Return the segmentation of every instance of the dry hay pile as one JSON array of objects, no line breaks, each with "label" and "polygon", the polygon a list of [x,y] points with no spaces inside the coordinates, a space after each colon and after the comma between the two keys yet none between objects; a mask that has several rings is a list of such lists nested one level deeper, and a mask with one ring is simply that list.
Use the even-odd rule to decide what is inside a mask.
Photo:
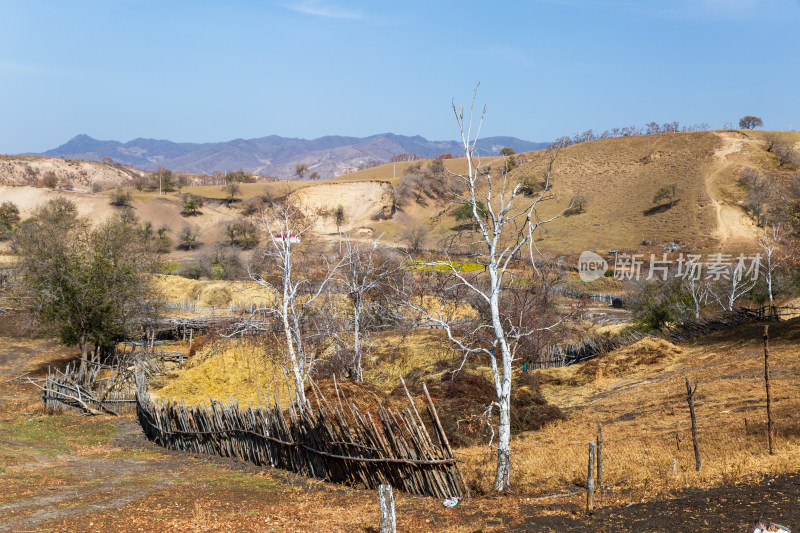
[{"label": "dry hay pile", "polygon": [[666,362],[684,353],[683,349],[666,340],[654,337],[646,337],[636,342],[595,358],[581,365],[576,373],[576,377],[586,377],[587,381],[599,378],[603,376],[621,376],[641,366],[655,365],[660,362]]},{"label": "dry hay pile", "polygon": [[604,377],[623,376],[641,367],[647,367],[661,363],[666,363],[678,357],[684,353],[683,349],[666,340],[654,337],[646,337],[640,340],[582,363],[570,366],[536,371],[535,374],[540,383],[556,387],[576,387],[600,380]]},{"label": "dry hay pile", "polygon": [[269,345],[252,338],[238,339],[218,340],[210,343],[197,350],[196,355],[189,360],[183,369],[168,374],[168,379],[164,387],[153,392],[154,396],[176,399],[183,398],[187,404],[194,404],[206,401],[211,397],[221,401],[238,400],[242,406],[250,402],[257,406],[259,401],[258,390],[264,397],[277,388],[280,395],[282,405],[288,405],[288,396],[280,365],[276,363],[277,355]]},{"label": "dry hay pile", "polygon": [[257,305],[262,305],[269,299],[265,290],[261,289],[252,283],[227,281],[193,280],[179,276],[159,275],[155,277],[157,286],[162,293],[169,301],[178,302],[186,301],[197,302],[201,305],[227,305],[231,303],[242,306]]},{"label": "dry hay pile", "polygon": [[[354,404],[363,414],[369,413],[375,418],[380,405],[386,408],[402,410],[410,406],[405,396],[391,396],[372,382],[368,381],[357,382],[348,380],[337,380],[334,387],[334,379],[323,379],[313,381],[318,391],[314,391],[314,387],[309,383],[305,389],[306,396],[313,408],[317,408],[318,398],[317,394],[321,392],[321,400],[327,403],[332,408],[339,407],[345,414],[349,413],[349,406]],[[417,403],[419,409],[421,404]]]}]

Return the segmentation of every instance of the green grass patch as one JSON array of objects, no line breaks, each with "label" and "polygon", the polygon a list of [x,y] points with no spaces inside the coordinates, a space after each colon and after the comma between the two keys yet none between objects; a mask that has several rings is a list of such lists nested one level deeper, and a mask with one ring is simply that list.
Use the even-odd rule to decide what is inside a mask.
[{"label": "green grass patch", "polygon": [[80,448],[107,444],[116,430],[116,426],[112,423],[102,420],[65,415],[57,415],[33,418],[21,417],[13,421],[0,423],[0,438],[22,444],[37,446],[37,453],[52,454],[67,452]]},{"label": "green grass patch", "polygon": [[426,262],[419,261],[408,264],[405,268],[410,271],[445,272],[451,272],[454,270],[461,272],[467,272],[484,270],[484,265],[475,263],[448,261],[438,261]]},{"label": "green grass patch", "polygon": [[250,473],[232,470],[219,470],[203,474],[201,479],[205,479],[210,489],[228,490],[237,489],[241,490],[264,491],[274,491],[277,487],[275,482],[263,476]]}]

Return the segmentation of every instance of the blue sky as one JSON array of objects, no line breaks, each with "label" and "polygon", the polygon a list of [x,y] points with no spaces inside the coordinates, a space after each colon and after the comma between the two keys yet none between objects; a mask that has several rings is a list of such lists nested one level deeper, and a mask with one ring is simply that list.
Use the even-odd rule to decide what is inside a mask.
[{"label": "blue sky", "polygon": [[324,135],[418,134],[430,139],[455,139],[458,133],[450,108],[451,98],[468,105],[475,83],[480,81],[479,102],[489,107],[482,136],[509,135],[540,142],[587,129],[600,130],[649,122],[707,123],[716,129],[749,113],[763,117],[766,129],[800,129],[798,94],[800,90],[800,0],[637,0],[417,1],[293,0],[279,1],[57,0],[0,0],[0,153],[35,152],[53,148],[77,134],[125,141],[138,137],[203,142],[274,135],[312,138]]}]

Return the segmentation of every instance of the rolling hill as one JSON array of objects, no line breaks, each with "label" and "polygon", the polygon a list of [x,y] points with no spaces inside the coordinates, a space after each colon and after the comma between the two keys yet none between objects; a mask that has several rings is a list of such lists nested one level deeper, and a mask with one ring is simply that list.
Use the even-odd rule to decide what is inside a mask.
[{"label": "rolling hill", "polygon": [[[789,175],[797,169],[778,169],[775,157],[766,150],[765,133],[728,130],[612,138],[573,145],[559,151],[552,178],[552,199],[542,203],[538,215],[545,218],[567,207],[574,196],[585,199],[585,210],[580,214],[559,218],[541,230],[536,242],[541,250],[559,255],[573,255],[585,250],[606,251],[613,249],[659,254],[665,244],[678,243],[682,250],[737,253],[753,251],[758,230],[741,204],[747,193],[738,182],[742,169],[753,168],[771,176]],[[400,204],[395,203],[395,192],[401,181],[413,181],[408,172],[419,163],[424,171],[427,161],[384,165],[355,172],[325,182],[289,181],[241,185],[241,198],[263,195],[286,198],[318,221],[315,230],[318,239],[330,241],[338,239],[332,211],[341,204],[346,218],[340,229],[362,239],[381,235],[384,243],[402,245],[402,234],[409,226],[426,225],[429,233],[425,247],[435,247],[459,228],[453,201],[423,197]],[[180,216],[181,204],[178,193],[159,196],[157,192],[134,191],[134,208],[141,218],[170,226],[174,236],[187,222],[199,229],[204,247],[225,240],[225,226],[240,216],[239,202],[227,206],[221,186],[197,186],[184,189],[208,198],[202,215],[188,219]],[[18,202],[24,215],[52,195],[63,195],[75,199],[82,211],[99,219],[113,211],[107,195],[59,191],[24,186],[0,188],[0,198]],[[539,178],[546,155],[542,150],[518,155],[518,166],[511,175],[517,180],[535,183]],[[676,196],[668,207],[654,204],[653,197],[660,188],[675,184]],[[449,171],[464,172],[465,159],[444,160]],[[787,140],[800,147],[800,133],[783,133]],[[490,167],[502,161],[497,157],[483,159],[483,164]],[[175,252],[177,259],[187,254]]]}]

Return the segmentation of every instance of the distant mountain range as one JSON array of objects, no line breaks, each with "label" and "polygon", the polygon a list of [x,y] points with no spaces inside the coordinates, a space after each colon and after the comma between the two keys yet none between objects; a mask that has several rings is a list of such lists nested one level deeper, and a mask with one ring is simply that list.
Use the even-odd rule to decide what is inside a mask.
[{"label": "distant mountain range", "polygon": [[[199,173],[223,172],[241,169],[258,174],[284,178],[293,176],[298,162],[307,164],[311,172],[316,171],[323,178],[335,177],[352,171],[371,162],[386,163],[394,156],[407,153],[430,159],[449,152],[457,158],[463,149],[456,141],[429,141],[420,136],[405,136],[386,133],[363,138],[336,136],[327,136],[311,140],[270,136],[254,139],[237,139],[225,142],[209,143],[176,143],[171,141],[138,138],[128,142],[98,140],[84,134],[75,137],[59,147],[37,155],[99,161],[108,156],[119,163],[146,170],[153,170],[160,166],[176,171]],[[545,148],[549,143],[526,141],[511,137],[488,137],[478,141],[477,148],[481,155],[495,155],[504,147],[511,147],[518,153]]]}]

